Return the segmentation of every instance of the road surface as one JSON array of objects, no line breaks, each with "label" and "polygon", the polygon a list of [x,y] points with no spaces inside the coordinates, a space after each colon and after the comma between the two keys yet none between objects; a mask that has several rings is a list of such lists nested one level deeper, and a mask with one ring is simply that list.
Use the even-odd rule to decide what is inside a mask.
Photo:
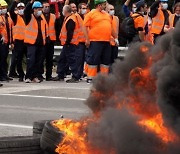
[{"label": "road surface", "polygon": [[31,84],[17,82],[17,78],[9,83],[5,82],[3,87],[0,87],[0,136],[11,136],[28,135],[32,135],[32,126],[34,121],[41,120],[46,120],[59,119],[62,114],[65,118],[78,119],[84,115],[90,114],[90,111],[84,103],[89,94],[91,85],[83,81],[79,83],[71,83],[50,81],[49,82],[45,81],[41,83],[29,83]]}]

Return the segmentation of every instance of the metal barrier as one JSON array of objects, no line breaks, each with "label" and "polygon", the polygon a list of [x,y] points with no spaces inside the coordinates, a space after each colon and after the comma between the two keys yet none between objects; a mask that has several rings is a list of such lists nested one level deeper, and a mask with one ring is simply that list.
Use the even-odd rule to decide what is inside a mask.
[{"label": "metal barrier", "polygon": [[[118,47],[118,52],[119,50],[118,57],[124,57],[125,55],[125,51],[129,48],[127,47]],[[61,46],[55,46],[54,49],[54,56],[59,56],[61,51],[63,47]]]},{"label": "metal barrier", "polygon": [[[118,57],[124,57],[125,55],[125,51],[129,48],[127,47],[118,47],[118,52],[119,50]],[[61,51],[62,51],[63,46],[55,46],[54,49],[54,56],[59,56]],[[9,55],[13,54],[12,53],[12,52],[10,49]]]}]

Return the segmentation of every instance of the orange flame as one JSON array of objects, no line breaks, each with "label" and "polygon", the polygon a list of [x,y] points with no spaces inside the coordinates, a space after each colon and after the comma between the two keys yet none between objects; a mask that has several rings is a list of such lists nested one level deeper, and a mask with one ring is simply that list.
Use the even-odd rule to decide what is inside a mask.
[{"label": "orange flame", "polygon": [[[101,115],[101,109],[104,108],[106,99],[110,98],[117,102],[115,107],[120,110],[124,106],[132,111],[132,114],[140,116],[140,119],[137,124],[141,127],[143,127],[145,131],[154,133],[165,145],[178,139],[177,135],[170,129],[165,125],[161,114],[155,102],[146,100],[145,101],[141,99],[142,91],[144,91],[151,95],[155,95],[156,88],[155,79],[151,77],[150,70],[149,68],[152,64],[153,58],[147,56],[147,66],[143,68],[137,67],[131,70],[129,77],[129,81],[133,89],[136,93],[135,95],[131,94],[122,100],[122,102],[118,102],[118,98],[112,93],[105,94],[100,92],[95,89],[91,90],[91,96],[96,98],[98,101],[99,109],[98,113],[94,113],[93,116],[81,121],[75,121],[66,119],[54,121],[53,124],[56,127],[61,131],[64,132],[64,137],[61,143],[57,147],[56,152],[60,154],[104,154],[103,149],[98,149],[97,147],[93,147],[88,141],[88,135],[87,131],[88,125],[92,122],[96,122]],[[146,46],[141,46],[140,51],[146,55],[150,49]],[[116,153],[113,148],[109,154],[114,154]]]},{"label": "orange flame", "polygon": [[162,114],[159,113],[159,114],[153,117],[148,119],[144,119],[140,121],[139,122],[139,123],[141,126],[145,126],[147,129],[147,131],[150,131],[154,133],[161,139],[166,143],[175,141],[176,139],[177,141],[177,137],[173,132],[173,131],[164,126],[164,123],[162,118]]}]

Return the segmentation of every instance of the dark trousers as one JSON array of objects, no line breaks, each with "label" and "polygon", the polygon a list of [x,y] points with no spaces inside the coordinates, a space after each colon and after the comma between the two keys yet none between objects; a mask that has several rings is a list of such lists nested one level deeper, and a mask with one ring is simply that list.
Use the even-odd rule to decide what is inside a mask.
[{"label": "dark trousers", "polygon": [[0,78],[2,79],[3,78],[7,78],[8,66],[7,60],[9,52],[9,49],[8,44],[4,44],[0,43]]},{"label": "dark trousers", "polygon": [[23,62],[24,55],[26,58],[27,54],[27,47],[25,46],[23,41],[19,40],[15,40],[14,47],[14,52],[16,52],[17,56],[17,71],[19,75],[19,78],[24,78],[25,73],[24,73],[22,64]]},{"label": "dark trousers", "polygon": [[[52,41],[51,43],[47,43],[45,46],[45,55],[46,69],[46,78],[51,78],[52,76],[52,72],[53,62],[54,48],[54,44]],[[42,70],[44,70],[43,67]]]},{"label": "dark trousers", "polygon": [[90,45],[89,50],[87,54],[87,63],[90,65],[101,65],[99,64],[109,65],[111,60],[111,47],[109,42],[102,42],[98,41],[100,42],[96,41],[98,42],[91,42]]},{"label": "dark trousers", "polygon": [[76,51],[76,56],[78,71],[77,69],[78,73],[79,74],[82,76],[83,74],[84,65],[85,57],[86,48],[85,43],[79,43],[79,44]]},{"label": "dark trousers", "polygon": [[116,58],[117,60],[118,54],[118,47],[116,46],[111,46],[111,63],[112,65],[115,61]]},{"label": "dark trousers", "polygon": [[28,78],[32,80],[34,78],[42,76],[42,70],[41,70],[44,60],[44,52],[45,54],[44,50],[44,46],[34,45],[27,45],[27,66],[26,75],[26,79]]},{"label": "dark trousers", "polygon": [[12,50],[11,62],[9,74],[12,75],[16,74],[17,60],[17,52],[14,50]]},{"label": "dark trousers", "polygon": [[77,78],[75,79],[79,79],[80,78],[80,74],[78,74],[78,73],[77,69],[78,71],[76,56],[77,47],[78,46],[74,45],[70,44],[72,45],[64,45],[61,53],[60,54],[59,60],[58,62],[57,73],[60,78],[64,78],[65,70],[67,63],[70,68],[72,73],[72,77]]}]

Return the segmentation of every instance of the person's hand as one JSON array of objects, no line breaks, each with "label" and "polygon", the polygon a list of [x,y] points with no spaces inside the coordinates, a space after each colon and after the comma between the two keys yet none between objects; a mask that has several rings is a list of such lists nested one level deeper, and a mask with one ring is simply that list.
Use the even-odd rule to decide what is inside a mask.
[{"label": "person's hand", "polygon": [[69,0],[65,0],[65,5],[69,5]]},{"label": "person's hand", "polygon": [[31,0],[30,3],[34,3],[35,0]]},{"label": "person's hand", "polygon": [[18,0],[17,0],[13,0],[17,3],[21,2]]},{"label": "person's hand", "polygon": [[58,12],[56,18],[56,19],[60,18],[60,12]]},{"label": "person's hand", "polygon": [[119,40],[117,38],[113,41],[115,41],[116,46],[119,46]]}]

